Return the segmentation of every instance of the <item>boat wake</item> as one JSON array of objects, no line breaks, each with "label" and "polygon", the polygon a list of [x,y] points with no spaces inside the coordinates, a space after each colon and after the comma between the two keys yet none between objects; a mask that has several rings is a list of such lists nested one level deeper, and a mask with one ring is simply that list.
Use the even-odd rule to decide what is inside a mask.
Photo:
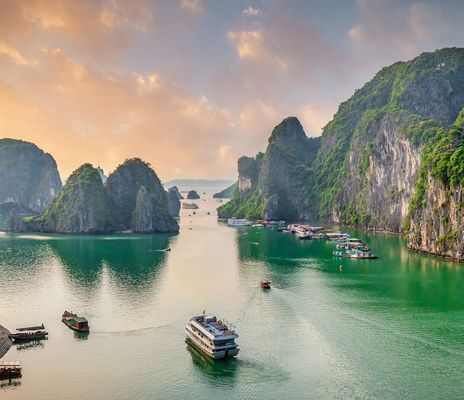
[{"label": "boat wake", "polygon": [[[370,318],[365,317],[356,313],[340,309],[332,305],[324,304],[316,300],[311,299],[311,305],[317,307],[319,311],[328,312],[345,316],[352,320],[356,320],[367,325],[374,327],[379,330],[386,332],[398,338],[404,338],[434,349],[441,351],[454,356],[464,357],[464,352],[454,349],[418,335],[408,333],[400,330],[390,325],[384,321],[380,321]],[[291,307],[294,312],[298,314],[304,303],[310,300],[307,298],[283,289],[273,288],[273,292],[281,296]],[[289,298],[298,299],[298,303],[295,303]],[[309,307],[303,307],[304,310],[309,310]]]},{"label": "boat wake", "polygon": [[145,327],[136,329],[123,330],[115,331],[93,330],[91,331],[93,336],[94,335],[100,335],[123,336],[127,336],[131,335],[144,333],[144,332],[156,330],[165,328],[173,325],[173,323],[169,323],[171,324],[166,324],[154,326]]}]

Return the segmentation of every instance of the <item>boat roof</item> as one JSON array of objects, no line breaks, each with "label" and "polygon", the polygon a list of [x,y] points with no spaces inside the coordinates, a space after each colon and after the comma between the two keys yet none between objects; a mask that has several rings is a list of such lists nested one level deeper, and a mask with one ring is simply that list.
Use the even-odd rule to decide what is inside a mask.
[{"label": "boat roof", "polygon": [[196,316],[191,319],[199,324],[208,332],[214,337],[237,336],[234,331],[230,330],[228,326],[224,323],[216,318],[216,316],[208,315],[203,315],[199,316]]},{"label": "boat roof", "polygon": [[74,317],[73,319],[77,322],[88,322],[86,318],[84,317]]},{"label": "boat roof", "polygon": [[0,367],[19,367],[21,366],[21,362],[19,361],[0,361]]}]

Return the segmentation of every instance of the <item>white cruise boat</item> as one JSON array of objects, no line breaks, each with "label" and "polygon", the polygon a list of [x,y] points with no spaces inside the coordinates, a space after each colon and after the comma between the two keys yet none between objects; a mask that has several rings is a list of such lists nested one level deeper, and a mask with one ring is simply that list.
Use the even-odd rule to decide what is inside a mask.
[{"label": "white cruise boat", "polygon": [[211,358],[219,359],[237,356],[239,350],[238,344],[234,342],[238,336],[234,330],[230,330],[223,322],[217,320],[216,316],[201,315],[192,317],[185,328],[187,337],[193,345]]},{"label": "white cruise boat", "polygon": [[246,219],[243,219],[232,218],[228,219],[228,225],[231,226],[251,226],[253,222]]}]

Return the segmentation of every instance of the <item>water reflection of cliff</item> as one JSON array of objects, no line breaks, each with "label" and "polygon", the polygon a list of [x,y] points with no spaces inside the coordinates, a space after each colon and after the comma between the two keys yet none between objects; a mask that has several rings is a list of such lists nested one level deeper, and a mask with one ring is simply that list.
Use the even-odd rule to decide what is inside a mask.
[{"label": "water reflection of cliff", "polygon": [[50,246],[72,279],[85,285],[93,285],[98,283],[103,263],[113,272],[115,277],[123,282],[128,282],[132,285],[138,286],[154,279],[158,271],[158,267],[163,264],[168,254],[165,250],[169,247],[172,236],[161,235],[140,235],[80,236],[72,236],[48,242]]},{"label": "water reflection of cliff", "polygon": [[[335,248],[335,243],[323,241],[301,241],[289,233],[280,233],[266,229],[253,229],[237,230],[236,239],[239,257],[242,264],[242,274],[260,274],[269,279],[280,288],[292,284],[309,270],[319,270],[322,274],[317,275],[323,284],[362,299],[367,295],[378,301],[382,299],[386,302],[395,300],[389,307],[401,307],[405,304],[412,304],[423,309],[428,308],[443,311],[464,310],[464,297],[461,292],[464,285],[464,272],[462,265],[425,255],[412,252],[408,250],[401,235],[373,234],[348,229],[349,233],[365,241],[378,256],[379,260],[358,260],[334,258],[331,253]],[[251,263],[257,263],[266,268],[264,270]],[[340,272],[340,265],[344,266]]]}]

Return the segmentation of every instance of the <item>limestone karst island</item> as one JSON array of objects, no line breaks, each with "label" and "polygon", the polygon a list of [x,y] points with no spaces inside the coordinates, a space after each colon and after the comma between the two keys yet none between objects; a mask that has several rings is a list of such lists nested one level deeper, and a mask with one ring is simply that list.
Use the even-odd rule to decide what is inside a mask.
[{"label": "limestone karst island", "polygon": [[155,0],[42,1],[20,0],[0,3],[0,399],[7,399],[326,399],[462,399],[464,389],[464,4],[450,0],[271,1]]}]

